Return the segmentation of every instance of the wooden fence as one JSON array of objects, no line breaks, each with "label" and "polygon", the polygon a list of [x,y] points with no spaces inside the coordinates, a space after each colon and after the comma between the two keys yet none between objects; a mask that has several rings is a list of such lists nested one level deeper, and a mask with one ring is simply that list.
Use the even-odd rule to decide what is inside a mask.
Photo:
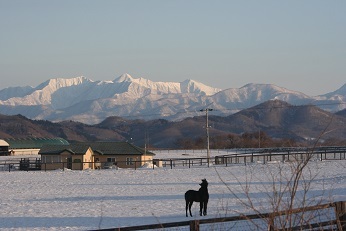
[{"label": "wooden fence", "polygon": [[346,160],[346,147],[321,147],[313,149],[303,148],[276,148],[254,149],[237,149],[235,153],[224,155],[217,155],[213,157],[208,160],[208,158],[186,158],[158,159],[154,161],[161,162],[163,167],[169,167],[171,168],[179,166],[185,166],[189,167],[213,164],[214,165],[223,165],[227,166],[233,164],[243,164],[245,165],[249,163],[259,162],[265,164],[268,162],[276,161],[285,162],[301,160],[308,158],[321,161],[326,160]]},{"label": "wooden fence", "polygon": [[[211,165],[216,166],[229,166],[233,164],[242,164],[246,165],[252,163],[261,163],[265,164],[274,161],[286,162],[300,160],[307,158],[312,158],[312,160],[346,160],[346,147],[322,147],[311,149],[294,147],[296,148],[275,148],[253,149],[242,149],[232,150],[232,154],[222,155],[217,155],[210,158],[169,158],[155,159],[151,162],[153,169],[157,166],[166,168],[185,167],[192,168],[190,167],[207,166]],[[0,169],[10,171],[18,169],[23,170],[41,170],[46,171],[48,166],[51,164],[60,164],[60,168],[63,169],[68,168],[68,164],[65,162],[49,163],[42,163],[38,158],[33,158],[26,162],[24,158],[19,161],[9,161],[5,163],[0,163]],[[133,160],[131,165],[127,167],[136,169],[142,166],[145,162],[141,161],[135,161]],[[73,163],[76,164],[90,164],[94,166],[95,162],[85,162],[81,163]]]},{"label": "wooden fence", "polygon": [[[191,231],[199,231],[201,225],[213,224],[222,223],[228,223],[244,221],[245,222],[254,223],[253,221],[257,219],[264,221],[262,226],[264,230],[302,230],[310,230],[316,228],[324,230],[337,230],[341,231],[346,230],[346,202],[344,201],[301,208],[294,209],[289,211],[283,211],[272,213],[254,214],[238,216],[228,217],[213,218],[209,219],[195,220],[176,222],[155,224],[144,225],[127,227],[123,227],[102,229],[97,229],[103,231],[128,231],[156,229],[161,230],[168,228],[181,227],[187,227]],[[280,216],[284,216],[290,214],[307,213],[312,211],[321,210],[325,209],[332,209],[334,215],[332,219],[326,220],[316,221],[312,223],[307,223],[297,224],[293,227],[279,227],[275,226],[275,218]],[[230,223],[228,227],[234,227]],[[222,226],[227,228],[227,225]]]}]

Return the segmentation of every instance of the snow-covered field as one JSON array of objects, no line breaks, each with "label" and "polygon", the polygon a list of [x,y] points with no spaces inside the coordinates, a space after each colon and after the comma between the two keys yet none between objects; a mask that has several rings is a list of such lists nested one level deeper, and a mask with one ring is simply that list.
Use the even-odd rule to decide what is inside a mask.
[{"label": "snow-covered field", "polygon": [[[198,215],[199,206],[195,203],[193,207],[194,218],[185,218],[185,208],[184,193],[189,189],[198,190],[201,179],[206,178],[209,183],[209,190],[210,198],[208,206],[208,214],[205,218],[239,215],[239,212],[253,213],[250,209],[244,208],[238,199],[245,199],[244,187],[247,183],[249,187],[249,194],[255,205],[261,211],[266,212],[270,211],[269,202],[274,179],[280,181],[279,176],[287,177],[292,163],[284,163],[274,162],[269,164],[232,165],[227,167],[211,166],[202,166],[190,168],[141,168],[136,170],[128,169],[87,170],[83,171],[60,170],[43,172],[39,171],[32,172],[18,171],[0,171],[0,230],[93,230],[98,229],[191,220],[197,218],[203,218]],[[323,198],[323,202],[346,201],[346,160],[336,161],[312,161],[304,175],[311,183],[308,194],[311,201]],[[174,153],[157,153],[158,157],[174,157]],[[189,154],[192,156],[201,154]]]}]

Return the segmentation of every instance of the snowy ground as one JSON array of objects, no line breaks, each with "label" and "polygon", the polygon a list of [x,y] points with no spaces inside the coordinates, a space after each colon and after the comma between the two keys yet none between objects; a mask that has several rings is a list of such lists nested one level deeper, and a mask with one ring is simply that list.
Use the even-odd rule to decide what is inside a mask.
[{"label": "snowy ground", "polygon": [[[199,206],[194,203],[193,210],[194,218],[185,218],[185,208],[184,193],[189,189],[198,190],[201,179],[206,178],[209,183],[209,190],[210,198],[207,218],[237,215],[241,212],[248,213],[254,212],[243,207],[238,199],[245,199],[244,187],[247,182],[250,187],[249,194],[257,208],[264,212],[270,211],[269,202],[274,178],[279,182],[278,175],[287,176],[292,163],[283,163],[275,162],[266,164],[232,165],[227,167],[205,166],[190,168],[143,168],[135,170],[127,169],[119,169],[74,171],[68,170],[27,172],[21,171],[0,171],[0,230],[89,230],[146,224],[150,224],[190,220],[196,218],[201,218],[198,214]],[[325,202],[346,200],[346,161],[317,161],[311,162],[305,176],[311,183],[308,194],[312,201],[322,198]],[[163,153],[158,153],[157,158],[174,157],[173,153]],[[203,153],[191,153],[185,157],[195,155],[205,157]]]}]

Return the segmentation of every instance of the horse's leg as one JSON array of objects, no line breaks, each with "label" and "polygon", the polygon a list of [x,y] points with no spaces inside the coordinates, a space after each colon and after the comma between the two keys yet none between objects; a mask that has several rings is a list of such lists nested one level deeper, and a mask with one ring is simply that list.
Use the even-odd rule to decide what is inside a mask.
[{"label": "horse's leg", "polygon": [[188,217],[188,207],[189,203],[187,199],[186,201],[186,217]]},{"label": "horse's leg", "polygon": [[200,216],[202,216],[203,205],[204,203],[202,200],[200,203]]},{"label": "horse's leg", "polygon": [[193,202],[192,200],[190,203],[189,201],[189,212],[191,217],[192,217],[191,206],[192,208]]},{"label": "horse's leg", "polygon": [[208,204],[207,200],[205,203],[204,201],[204,210],[203,213],[205,217],[207,214],[207,202]]}]

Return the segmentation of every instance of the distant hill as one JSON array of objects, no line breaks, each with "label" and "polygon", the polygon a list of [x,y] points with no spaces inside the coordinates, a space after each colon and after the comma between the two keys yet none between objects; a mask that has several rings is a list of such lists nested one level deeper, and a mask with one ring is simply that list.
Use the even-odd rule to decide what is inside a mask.
[{"label": "distant hill", "polygon": [[78,77],[67,79],[62,78],[50,79],[36,87],[13,87],[0,90],[0,113],[6,115],[15,115],[20,114],[28,118],[38,120],[47,120],[55,122],[70,120],[81,122],[87,124],[99,124],[108,117],[115,116],[131,119],[142,119],[146,120],[161,119],[175,121],[202,115],[201,109],[208,107],[215,109],[213,115],[226,116],[270,100],[280,100],[295,105],[305,105],[310,104],[315,105],[322,109],[333,113],[345,109],[346,105],[346,84],[335,91],[318,96],[308,96],[303,93],[270,84],[248,84],[240,88],[231,88],[225,85],[225,89],[214,88],[190,79],[180,82],[156,82],[142,78],[134,78],[127,74],[123,75],[111,81],[95,81],[82,77]]},{"label": "distant hill", "polygon": [[[127,141],[132,142],[139,146],[146,144],[159,148],[179,148],[177,141],[187,139],[205,139],[206,129],[205,130],[206,119],[205,115],[197,116],[184,119],[180,121],[171,121],[162,119],[146,120],[137,119],[133,120],[115,116],[109,117],[100,123],[94,125],[90,125],[70,120],[56,123],[44,120],[31,120],[23,116],[19,115],[10,116],[0,115],[0,138],[24,138],[29,136],[36,137],[61,137],[71,142],[80,141]],[[315,106],[295,106],[279,100],[270,100],[250,108],[242,110],[234,114],[225,117],[214,115],[214,111],[210,112],[208,117],[210,137],[226,136],[228,134],[242,134],[246,132],[255,132],[262,131],[274,138],[286,138],[299,141],[320,139],[322,141],[328,139],[346,140],[346,117],[341,115],[331,113],[323,110]]]},{"label": "distant hill", "polygon": [[299,137],[303,139],[316,139],[324,133],[321,139],[325,139],[333,137],[346,138],[346,122],[345,118],[323,110],[315,106],[294,106],[282,101],[276,100],[271,100],[251,108],[243,110],[235,114],[228,117],[228,121],[239,124],[243,124],[243,126],[238,126],[238,131],[252,131],[255,126],[258,130],[262,130],[272,137],[282,138],[291,136],[293,138]]},{"label": "distant hill", "polygon": [[334,114],[341,116],[346,117],[346,109],[339,111]]}]

